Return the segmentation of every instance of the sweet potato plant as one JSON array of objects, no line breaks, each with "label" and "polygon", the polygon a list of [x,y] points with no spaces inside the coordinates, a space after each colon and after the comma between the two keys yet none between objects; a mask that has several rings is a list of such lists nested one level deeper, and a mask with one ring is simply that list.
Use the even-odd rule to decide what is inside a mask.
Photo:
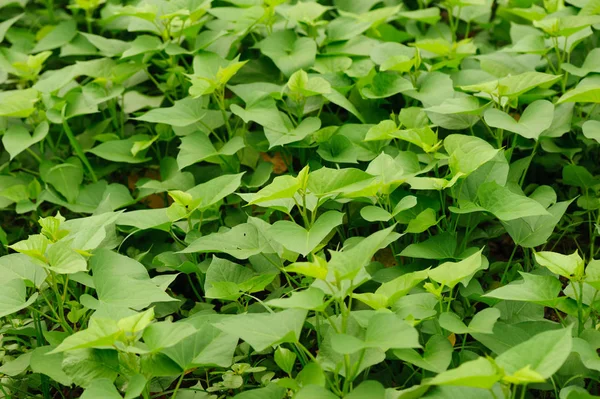
[{"label": "sweet potato plant", "polygon": [[0,399],[166,399],[484,399],[541,398],[586,399],[600,396],[600,244],[600,48],[600,1],[591,0],[0,0]]}]

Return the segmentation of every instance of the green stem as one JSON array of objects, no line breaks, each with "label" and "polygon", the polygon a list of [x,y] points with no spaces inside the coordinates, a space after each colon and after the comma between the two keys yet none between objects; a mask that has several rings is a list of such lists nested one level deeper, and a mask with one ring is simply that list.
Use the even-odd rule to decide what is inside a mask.
[{"label": "green stem", "polygon": [[92,20],[93,20],[92,16],[93,10],[87,9],[85,11],[85,16],[86,22],[87,32],[91,34],[93,33],[92,28]]},{"label": "green stem", "polygon": [[507,274],[510,269],[511,264],[514,256],[515,255],[518,248],[518,247],[519,246],[515,245],[513,250],[510,256],[504,271],[501,280],[501,284],[503,284],[505,282]]},{"label": "green stem", "polygon": [[523,385],[522,387],[520,399],[524,399],[525,397],[525,395],[527,391],[527,384]]},{"label": "green stem", "polygon": [[591,116],[595,110],[595,109],[598,104],[599,103],[594,103],[590,110],[590,112],[589,112],[584,120],[585,121],[587,121]]},{"label": "green stem", "polygon": [[201,296],[196,288],[190,275],[188,273],[187,275],[188,281],[194,293],[199,301],[202,302],[203,300],[202,296]]},{"label": "green stem", "polygon": [[226,129],[228,133],[228,137],[229,141],[233,136],[233,133],[228,119],[225,107],[224,97],[224,93],[220,93],[220,94],[215,93],[214,96],[215,101],[217,104],[221,112],[225,125]]},{"label": "green stem", "polygon": [[53,0],[47,0],[46,3],[46,7],[47,9],[50,22],[50,24],[54,24],[55,23],[54,6]]},{"label": "green stem", "polygon": [[63,108],[62,115],[64,132],[65,132],[72,147],[77,156],[80,158],[82,162],[86,167],[94,183],[98,181],[95,173],[81,146],[75,137],[72,131],[69,126],[65,117],[65,108]]},{"label": "green stem", "polygon": [[526,176],[529,168],[536,153],[539,143],[540,142],[536,141],[531,154],[527,163],[527,165],[525,169],[524,170],[519,183],[521,187],[522,186],[523,186],[525,179]]},{"label": "green stem", "polygon": [[[45,340],[43,336],[42,328],[40,320],[37,314],[33,313],[33,315],[37,344],[39,348],[45,344]],[[41,373],[42,391],[45,399],[50,399],[51,397],[50,393],[48,377]]]},{"label": "green stem", "polygon": [[29,148],[26,148],[26,150],[39,164],[43,161],[42,160],[34,151]]},{"label": "green stem", "polygon": [[577,297],[578,317],[578,332],[580,336],[583,331],[584,327],[583,312],[583,281],[579,281],[578,283],[579,289],[579,293]]},{"label": "green stem", "polygon": [[177,384],[173,392],[173,394],[171,397],[171,399],[175,399],[177,396],[178,391],[182,383],[183,379],[185,375],[185,371],[184,371],[178,380]]}]

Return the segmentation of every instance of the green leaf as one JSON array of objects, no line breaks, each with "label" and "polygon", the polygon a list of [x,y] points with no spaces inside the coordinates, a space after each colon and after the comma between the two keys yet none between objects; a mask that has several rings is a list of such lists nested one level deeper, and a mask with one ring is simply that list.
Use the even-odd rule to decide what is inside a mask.
[{"label": "green leaf", "polygon": [[414,89],[411,83],[400,75],[393,72],[382,72],[375,75],[372,82],[364,87],[361,92],[363,96],[369,99],[377,99],[390,97],[396,94]]},{"label": "green leaf", "polygon": [[186,191],[192,196],[192,201],[189,207],[193,209],[205,209],[217,203],[235,191],[240,186],[243,173],[238,174],[226,175],[217,177],[204,183],[198,185]]},{"label": "green leaf", "polygon": [[536,216],[545,216],[549,215],[548,211],[538,202],[523,195],[516,194],[506,187],[501,186],[495,182],[491,181],[483,184],[479,186],[478,193],[479,200],[482,207],[502,221],[509,221],[520,218]]},{"label": "green leaf", "polygon": [[79,331],[65,338],[59,346],[51,352],[56,353],[81,349],[95,348],[98,349],[111,349],[114,343],[122,333],[116,321],[109,319],[105,319],[91,318],[89,323],[87,329]]},{"label": "green leaf", "polygon": [[570,279],[579,279],[583,276],[584,270],[584,261],[579,255],[578,250],[569,255],[565,255],[548,251],[543,251],[541,252],[535,252],[534,256],[537,263],[549,269],[551,272]]},{"label": "green leaf", "polygon": [[8,90],[0,92],[0,117],[10,117],[25,118],[32,114],[35,110],[35,105],[39,99],[39,93],[36,89],[30,88],[29,89],[17,90]]},{"label": "green leaf", "polygon": [[294,397],[298,399],[334,399],[339,398],[324,387],[313,385],[305,385],[296,393]]},{"label": "green leaf", "polygon": [[324,160],[336,163],[357,163],[357,152],[353,144],[347,137],[340,135],[335,135],[328,140],[328,141],[321,143],[317,152]]},{"label": "green leaf", "polygon": [[333,229],[342,224],[344,214],[336,211],[329,211],[320,216],[308,231],[292,221],[277,221],[270,229],[270,233],[274,239],[288,249],[306,256],[314,250],[329,234]]},{"label": "green leaf", "polygon": [[591,120],[587,120],[582,126],[584,136],[589,139],[594,140],[600,143],[600,121]]},{"label": "green leaf", "polygon": [[307,69],[313,65],[315,61],[317,48],[316,44],[312,39],[305,37],[297,37],[293,31],[289,30],[282,30],[273,33],[256,45],[262,53],[271,59],[286,76],[290,76],[295,72],[301,69]]},{"label": "green leaf", "polygon": [[126,58],[146,53],[159,51],[163,48],[163,44],[160,39],[154,36],[146,35],[139,35],[131,42],[129,46],[122,54],[121,59]]},{"label": "green leaf", "polygon": [[493,95],[497,97],[505,97],[512,98],[517,97],[537,87],[548,88],[561,79],[561,75],[554,75],[531,71],[505,77],[498,80],[486,82],[479,84],[460,87],[462,90],[474,92],[481,92]]},{"label": "green leaf", "polygon": [[407,362],[424,369],[438,373],[441,373],[445,371],[451,363],[453,348],[448,338],[441,335],[433,335],[427,342],[422,354],[412,349],[397,349],[393,350],[393,354],[402,361]]},{"label": "green leaf", "polygon": [[492,334],[494,325],[501,315],[500,310],[493,308],[487,308],[475,314],[468,326],[465,324],[457,314],[449,312],[442,313],[439,318],[439,322],[441,327],[456,334],[478,333],[487,334]]},{"label": "green leaf", "polygon": [[147,151],[137,152],[135,155],[133,151],[136,143],[142,143],[150,141],[150,137],[146,135],[135,135],[127,139],[119,140],[113,140],[102,143],[87,151],[101,158],[114,162],[132,163],[133,164],[147,162],[151,158],[144,158],[144,153]]},{"label": "green leaf", "polygon": [[[115,380],[119,371],[119,362],[117,352],[113,350],[105,349],[82,349],[78,350],[70,351],[64,353],[64,359],[62,362],[62,368],[67,375],[72,379],[73,383],[83,387],[88,387],[93,386],[94,382],[99,379]],[[62,352],[51,356],[63,356]]]},{"label": "green leaf", "polygon": [[[135,260],[105,249],[100,249],[90,260],[90,268],[93,273],[93,279],[99,301],[108,304],[139,309],[145,308],[154,302],[170,302],[175,300],[165,293],[165,288],[161,288],[151,280],[145,267]],[[136,290],[130,290],[133,286]]]},{"label": "green leaf", "polygon": [[30,366],[30,361],[33,351],[31,351],[20,355],[20,356],[5,363],[0,367],[0,373],[12,377],[14,377],[26,371]]},{"label": "green leaf", "polygon": [[317,95],[324,94],[331,92],[331,86],[325,79],[317,77],[310,77],[304,70],[300,70],[293,73],[290,77],[286,85],[292,98],[299,100],[303,99],[305,97],[309,97]]},{"label": "green leaf", "polygon": [[196,330],[196,332],[180,341],[176,344],[161,351],[174,361],[184,370],[189,370],[196,367],[209,366],[229,367],[232,363],[233,355],[238,343],[238,338],[233,335],[230,335],[213,326],[211,323],[221,320],[226,316],[210,314],[197,314],[192,317],[187,318],[180,322],[192,325]]},{"label": "green leaf", "polygon": [[0,284],[0,317],[4,317],[15,313],[31,305],[36,301],[39,294],[35,293],[27,299],[26,286],[24,280],[17,278],[3,281]]},{"label": "green leaf", "polygon": [[238,62],[239,56],[231,61],[226,60],[222,58],[217,54],[209,52],[201,52],[194,57],[193,66],[195,72],[187,77],[192,81],[192,85],[189,90],[191,95],[196,97],[208,94],[212,94],[216,89],[221,88],[245,65],[247,61]]},{"label": "green leaf", "polygon": [[254,389],[239,393],[232,398],[236,399],[280,399],[284,395],[286,391],[284,387],[282,387],[275,383],[271,383],[263,388]]},{"label": "green leaf", "polygon": [[42,346],[33,350],[30,361],[31,370],[35,373],[39,373],[44,374],[64,385],[71,385],[73,382],[72,378],[63,371],[63,353],[48,354],[54,349],[52,346]]},{"label": "green leaf", "polygon": [[537,216],[516,219],[506,222],[501,222],[515,243],[523,247],[530,248],[545,244],[551,235],[572,201],[572,200],[557,203],[547,208],[549,215]]},{"label": "green leaf", "polygon": [[6,131],[2,137],[2,143],[9,154],[11,160],[28,148],[44,139],[48,133],[49,127],[47,122],[41,122],[35,129],[32,135],[30,135],[27,129],[21,125],[13,125]]},{"label": "green leaf", "polygon": [[92,382],[89,387],[85,390],[81,396],[82,399],[122,399],[122,396],[121,396],[111,380],[107,379],[99,379]]},{"label": "green leaf", "polygon": [[424,109],[430,120],[437,125],[447,129],[457,130],[469,128],[479,121],[480,116],[489,105],[489,103],[482,105],[476,97],[472,96],[467,96],[448,99],[438,105],[434,105]]},{"label": "green leaf", "polygon": [[440,9],[436,7],[430,7],[432,8],[418,9],[420,10],[402,11],[397,14],[402,18],[406,18],[410,20],[414,20],[432,25],[434,25],[441,19],[440,14]]},{"label": "green leaf", "polygon": [[457,241],[455,236],[445,231],[444,233],[435,235],[425,241],[408,245],[400,254],[402,256],[427,259],[439,259],[454,258],[457,246]]},{"label": "green leaf", "polygon": [[560,281],[556,278],[552,276],[542,276],[521,272],[520,273],[523,279],[512,282],[509,284],[486,293],[483,297],[495,298],[499,299],[516,301],[531,302],[543,305],[554,306],[558,301],[558,296],[562,288]]},{"label": "green leaf", "polygon": [[47,251],[46,255],[49,265],[48,269],[55,273],[62,274],[70,274],[87,271],[87,261],[83,256],[71,248],[71,240],[63,239],[51,245]]},{"label": "green leaf", "polygon": [[430,208],[427,208],[410,221],[404,233],[413,233],[417,234],[425,231],[431,227],[437,224],[436,214],[434,210]]},{"label": "green leaf", "polygon": [[266,302],[269,306],[286,309],[293,308],[310,310],[323,309],[324,307],[324,293],[319,289],[314,287],[310,287],[305,290],[293,292],[289,298],[283,298],[273,299],[267,302]]},{"label": "green leaf", "polygon": [[302,173],[302,171],[297,178],[290,175],[276,176],[271,183],[255,193],[249,194],[238,194],[250,205],[264,203],[275,200],[284,199],[292,199],[300,187],[302,182],[299,178]]},{"label": "green leaf", "polygon": [[501,376],[493,363],[486,358],[481,357],[475,360],[468,361],[453,369],[445,371],[439,374],[432,379],[426,382],[431,385],[445,385],[469,387],[488,389],[492,388],[495,383],[500,380]]},{"label": "green leaf", "polygon": [[226,143],[218,150],[214,146],[208,136],[204,132],[199,132],[183,137],[181,140],[180,151],[177,157],[177,162],[180,169],[184,168],[195,163],[205,160],[216,163],[224,163],[222,157],[233,155],[246,146],[244,140],[241,136],[236,136]]},{"label": "green leaf", "polygon": [[520,344],[515,346],[499,355],[495,360],[497,365],[503,368],[506,373],[511,374],[516,374],[524,369],[529,368],[544,379],[550,378],[564,363],[571,352],[573,342],[572,335],[572,326],[552,331],[543,332]]},{"label": "green leaf", "polygon": [[203,253],[208,252],[221,253],[226,253],[238,259],[246,259],[254,255],[264,252],[268,253],[269,244],[263,235],[259,233],[256,227],[252,224],[248,223],[244,223],[236,226],[225,232],[214,233],[199,238],[195,240],[186,248],[179,253]]},{"label": "green leaf", "polygon": [[143,339],[148,348],[152,352],[158,352],[175,345],[184,339],[196,332],[196,329],[191,325],[184,323],[175,323],[168,321],[164,321],[162,322],[154,323],[145,328],[143,334]]},{"label": "green leaf", "polygon": [[35,47],[31,50],[34,54],[42,51],[51,50],[63,46],[72,40],[77,33],[77,28],[75,20],[69,19],[59,23],[36,43]]},{"label": "green leaf", "polygon": [[210,298],[216,298],[224,300],[236,300],[245,292],[252,293],[264,290],[265,286],[271,283],[276,274],[256,274],[250,269],[224,259],[221,259],[214,256],[206,273],[206,278],[204,286],[206,296]]},{"label": "green leaf", "polygon": [[563,94],[558,100],[557,104],[568,102],[591,103],[596,103],[600,102],[600,76],[592,75],[581,80],[574,89],[572,89]]},{"label": "green leaf", "polygon": [[281,346],[276,349],[274,356],[274,360],[279,367],[281,369],[289,375],[290,375],[292,371],[297,357],[295,353]]},{"label": "green leaf", "polygon": [[438,283],[451,288],[461,283],[466,287],[475,273],[482,268],[487,268],[487,262],[483,263],[484,256],[482,255],[483,249],[482,249],[468,257],[458,262],[446,262],[433,269],[428,271],[429,278]]},{"label": "green leaf", "polygon": [[147,383],[146,379],[143,375],[139,374],[135,374],[129,379],[126,392],[124,399],[134,399],[140,396],[145,388]]},{"label": "green leaf", "polygon": [[7,32],[13,24],[19,20],[25,14],[19,14],[15,16],[0,23],[0,43],[2,43],[4,39]]},{"label": "green leaf", "polygon": [[298,342],[303,324],[307,314],[307,310],[297,309],[289,309],[281,312],[275,313],[250,314],[250,313],[231,316],[219,322],[212,324],[217,328],[231,335],[239,338],[245,341],[257,351],[262,351],[268,347],[287,342],[293,343]]},{"label": "green leaf", "polygon": [[525,138],[537,140],[543,131],[549,128],[553,120],[554,106],[549,101],[543,100],[539,100],[530,104],[525,110],[518,121],[509,115],[497,109],[490,109],[485,113],[484,118],[486,122],[489,126],[510,131],[518,134]]},{"label": "green leaf", "polygon": [[203,119],[206,115],[206,110],[201,99],[196,99],[189,97],[184,98],[184,99],[176,101],[173,106],[165,108],[159,108],[151,110],[141,116],[133,119],[153,123],[163,123],[174,126],[181,127],[193,124]]},{"label": "green leaf", "polygon": [[534,21],[533,26],[540,28],[545,32],[552,36],[561,36],[568,37],[592,25],[600,23],[600,16],[594,15],[580,15],[578,16],[572,15],[552,18],[548,17],[543,19]]},{"label": "green leaf", "polygon": [[565,63],[561,64],[561,68],[572,75],[580,77],[583,77],[591,73],[600,73],[600,67],[598,66],[600,62],[600,49],[592,49],[587,55],[581,67],[577,67],[569,63]]},{"label": "green leaf", "polygon": [[586,190],[596,185],[598,181],[585,167],[577,165],[567,165],[563,168],[562,175],[564,184],[572,186],[579,187]]},{"label": "green leaf", "polygon": [[344,334],[337,334],[332,343],[334,350],[341,354],[351,354],[360,350],[371,348],[378,348],[384,351],[391,349],[414,348],[420,347],[417,330],[396,315],[391,313],[377,313],[370,318],[365,335],[364,339],[360,339],[350,335]]},{"label": "green leaf", "polygon": [[66,163],[53,166],[45,164],[40,165],[40,173],[42,178],[46,183],[50,184],[61,194],[62,194],[69,203],[74,203],[77,199],[79,194],[80,186],[83,180],[84,174],[83,167],[79,159],[71,156]]},{"label": "green leaf", "polygon": [[308,177],[307,186],[311,193],[321,198],[340,196],[354,198],[354,197],[374,195],[377,191],[378,187],[373,184],[376,179],[370,174],[361,170],[352,168],[334,169],[324,167],[320,169],[310,173]]},{"label": "green leaf", "polygon": [[330,272],[331,270],[337,281],[346,279],[351,280],[368,264],[375,253],[376,252],[398,238],[400,234],[394,233],[392,227],[379,231],[361,240],[360,242],[349,249],[345,249],[342,251],[331,251],[331,258],[328,265]]},{"label": "green leaf", "polygon": [[448,161],[451,170],[454,175],[460,174],[465,175],[471,174],[481,166],[495,157],[499,150],[493,148],[490,144],[479,138],[472,136],[454,134],[446,137],[444,141],[444,146],[450,156]]}]

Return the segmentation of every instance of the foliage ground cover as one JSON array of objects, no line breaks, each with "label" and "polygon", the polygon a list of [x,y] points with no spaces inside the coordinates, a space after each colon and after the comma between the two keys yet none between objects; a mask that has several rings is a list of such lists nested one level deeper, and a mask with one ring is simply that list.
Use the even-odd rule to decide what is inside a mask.
[{"label": "foliage ground cover", "polygon": [[0,398],[177,399],[428,399],[593,398],[600,393],[600,247],[596,242],[600,232],[600,86],[600,2],[596,0],[306,0],[107,0],[0,0],[0,243]]}]

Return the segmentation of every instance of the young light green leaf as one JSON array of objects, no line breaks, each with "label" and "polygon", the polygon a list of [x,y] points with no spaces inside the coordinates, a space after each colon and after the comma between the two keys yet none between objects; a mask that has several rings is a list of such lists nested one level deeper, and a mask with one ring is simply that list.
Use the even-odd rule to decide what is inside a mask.
[{"label": "young light green leaf", "polygon": [[122,396],[121,396],[111,380],[107,379],[97,379],[90,384],[85,390],[81,396],[82,399],[122,399]]},{"label": "young light green leaf", "polygon": [[195,163],[205,160],[216,163],[224,163],[222,156],[229,156],[233,155],[245,146],[243,138],[239,136],[233,138],[217,150],[206,134],[202,132],[198,132],[182,138],[179,153],[177,157],[177,162],[180,169],[184,168]]},{"label": "young light green leaf", "polygon": [[[90,261],[90,268],[93,273],[93,279],[99,301],[108,304],[139,309],[145,308],[154,302],[169,302],[176,301],[164,292],[167,287],[161,288],[151,280],[145,267],[140,263],[130,258],[102,248],[94,254]],[[137,287],[133,291],[131,287]]]},{"label": "young light green leaf", "polygon": [[392,354],[401,360],[412,364],[423,369],[439,373],[445,372],[451,362],[453,349],[451,344],[447,337],[440,335],[433,335],[427,342],[422,354],[412,349],[394,349]]},{"label": "young light green leaf", "polygon": [[550,378],[564,363],[571,352],[573,342],[572,335],[572,324],[571,326],[552,331],[543,332],[524,342],[500,354],[495,360],[497,365],[502,368],[508,374],[516,374],[525,368],[529,368],[544,379]]},{"label": "young light green leaf", "polygon": [[285,309],[293,308],[311,310],[322,309],[324,306],[324,293],[319,289],[314,287],[310,287],[305,290],[293,292],[289,298],[283,298],[273,299],[267,302],[266,303],[270,306]]},{"label": "young light green leaf", "polygon": [[483,263],[483,247],[482,249],[468,257],[458,262],[446,262],[433,269],[428,271],[429,278],[438,283],[450,288],[454,288],[458,283],[462,283],[466,287],[468,283],[476,272],[481,269],[481,267],[487,268],[487,262]]},{"label": "young light green leaf", "polygon": [[276,313],[252,313],[240,314],[229,317],[213,324],[217,328],[231,335],[239,338],[245,341],[257,351],[262,351],[268,347],[287,342],[293,343],[298,342],[303,324],[307,314],[307,310],[297,309],[289,309]]},{"label": "young light green leaf", "polygon": [[478,359],[465,362],[456,368],[442,372],[432,379],[427,381],[427,384],[434,385],[446,385],[470,387],[489,389],[501,379],[501,374],[495,365],[488,359],[480,356]]},{"label": "young light green leaf", "polygon": [[538,216],[549,216],[548,211],[538,202],[523,195],[516,194],[508,188],[500,185],[493,181],[480,185],[477,191],[481,207],[495,216],[502,221],[509,221],[520,218]]},{"label": "young light green leaf", "polygon": [[584,270],[584,261],[579,255],[578,250],[569,255],[565,255],[548,251],[543,251],[541,252],[535,252],[534,254],[536,262],[542,266],[548,268],[551,272],[570,279],[579,279],[583,276]]},{"label": "young light green leaf", "polygon": [[269,246],[263,235],[258,232],[256,227],[249,223],[245,223],[236,226],[225,232],[219,232],[200,237],[194,241],[186,248],[179,253],[194,253],[198,252],[202,253],[207,252],[221,253],[226,253],[238,259],[246,259],[252,256],[268,250]]},{"label": "young light green leaf", "polygon": [[600,73],[600,49],[595,48],[591,50],[587,55],[581,67],[577,67],[569,63],[563,63],[561,66],[562,69],[574,76],[583,77],[591,73]]},{"label": "young light green leaf", "polygon": [[163,123],[180,127],[191,125],[203,119],[206,115],[206,110],[203,106],[203,102],[199,99],[195,99],[188,97],[181,100],[176,101],[173,106],[165,108],[159,108],[151,110],[150,111],[135,119],[142,121],[154,123]]},{"label": "young light green leaf", "polygon": [[335,276],[335,280],[340,281],[346,279],[352,280],[370,261],[375,252],[386,246],[391,242],[397,239],[400,235],[394,232],[392,227],[379,231],[363,239],[357,244],[348,250],[338,251],[331,251],[331,258],[328,265],[329,270]]},{"label": "young light green leaf", "polygon": [[49,129],[48,123],[44,121],[36,127],[32,135],[30,135],[27,129],[21,125],[12,125],[2,136],[2,143],[7,151],[10,155],[10,159],[12,159],[28,148],[44,139],[48,133]]},{"label": "young light green leaf", "polygon": [[446,137],[444,141],[444,146],[450,156],[449,161],[449,165],[451,170],[454,175],[462,174],[469,175],[481,166],[495,157],[499,150],[495,149],[487,142],[477,137],[455,134]]},{"label": "young light green leaf", "polygon": [[298,38],[292,30],[283,30],[275,32],[257,44],[257,46],[263,54],[272,59],[277,66],[286,76],[290,76],[299,69],[307,69],[313,65],[315,61],[317,49],[316,43],[311,38],[303,37]]},{"label": "young light green leaf", "polygon": [[501,315],[500,309],[492,308],[487,308],[475,314],[468,326],[465,324],[457,314],[449,312],[442,313],[439,318],[439,322],[441,327],[456,334],[478,333],[487,334],[492,334],[494,325]]},{"label": "young light green leaf", "polygon": [[318,218],[309,230],[305,229],[293,222],[289,221],[278,221],[270,228],[270,232],[275,240],[289,250],[299,253],[306,256],[314,250],[329,234],[333,229],[342,224],[344,214],[336,211],[328,211]]},{"label": "young light green leaf", "polygon": [[494,298],[506,300],[529,302],[550,306],[555,306],[558,302],[558,295],[562,289],[562,285],[558,279],[552,276],[542,276],[521,272],[520,273],[523,279],[512,282],[509,284],[486,293],[484,297]]},{"label": "young light green leaf", "polygon": [[563,94],[558,100],[557,105],[566,102],[592,103],[596,103],[600,102],[600,76],[592,75],[581,80],[574,89],[572,89]]},{"label": "young light green leaf", "polygon": [[391,349],[416,348],[420,347],[417,330],[393,313],[377,313],[370,318],[365,335],[364,340],[345,334],[339,334],[332,340],[333,349],[340,354],[351,354],[360,350],[371,348],[378,348],[384,351]]},{"label": "young light green leaf", "polygon": [[35,293],[27,299],[26,285],[24,280],[19,278],[12,278],[12,279],[0,282],[0,317],[4,317],[15,313],[31,305],[36,301],[39,294]]},{"label": "young light green leaf", "polygon": [[495,108],[490,109],[484,114],[484,118],[487,124],[493,127],[510,131],[518,134],[525,138],[537,140],[543,131],[549,128],[553,120],[554,108],[553,104],[545,100],[539,100],[530,104],[525,110],[518,121],[511,116]]},{"label": "young light green leaf", "polygon": [[173,323],[169,321],[161,321],[163,322],[154,323],[145,328],[142,336],[145,343],[151,352],[158,352],[175,345],[187,337],[195,333],[196,329],[192,325],[184,323]]}]

